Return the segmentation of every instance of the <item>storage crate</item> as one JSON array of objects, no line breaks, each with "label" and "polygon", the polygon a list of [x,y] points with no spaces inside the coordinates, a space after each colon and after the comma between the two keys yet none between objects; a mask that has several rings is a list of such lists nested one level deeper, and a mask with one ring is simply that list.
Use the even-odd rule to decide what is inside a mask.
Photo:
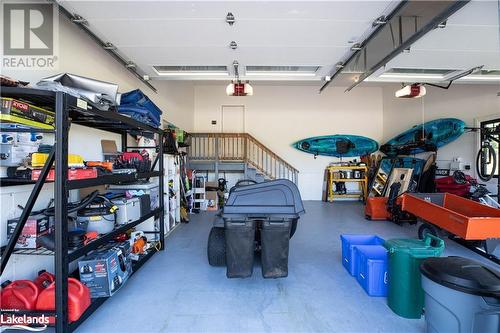
[{"label": "storage crate", "polygon": [[344,234],[340,236],[342,244],[342,264],[352,276],[357,276],[357,266],[356,259],[354,255],[354,247],[357,245],[383,245],[385,240],[375,235]]},{"label": "storage crate", "polygon": [[357,281],[370,296],[387,296],[388,282],[388,278],[387,265],[388,267],[387,251],[383,245],[360,245],[354,247],[355,256],[358,264],[357,276],[356,277]]}]

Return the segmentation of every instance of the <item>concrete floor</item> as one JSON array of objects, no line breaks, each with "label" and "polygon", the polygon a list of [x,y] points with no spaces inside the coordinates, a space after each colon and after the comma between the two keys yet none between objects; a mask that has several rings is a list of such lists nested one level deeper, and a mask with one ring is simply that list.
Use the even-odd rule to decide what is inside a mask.
[{"label": "concrete floor", "polygon": [[[253,277],[246,279],[226,279],[225,268],[209,267],[206,256],[206,245],[213,214],[205,213],[193,216],[190,223],[181,225],[167,240],[166,250],[156,255],[117,293],[80,326],[77,333],[116,332],[360,332],[425,332],[424,320],[407,320],[394,315],[386,304],[386,299],[369,297],[341,265],[341,251],[339,235],[345,233],[358,233],[377,234],[384,238],[416,237],[416,226],[400,226],[387,222],[370,222],[365,220],[361,204],[348,202],[331,204],[319,202],[305,202],[307,212],[300,220],[297,232],[291,242],[289,258],[289,276],[283,279],[269,280],[262,278],[260,264],[256,262]],[[470,251],[448,240],[445,255],[458,255],[481,258]]]}]

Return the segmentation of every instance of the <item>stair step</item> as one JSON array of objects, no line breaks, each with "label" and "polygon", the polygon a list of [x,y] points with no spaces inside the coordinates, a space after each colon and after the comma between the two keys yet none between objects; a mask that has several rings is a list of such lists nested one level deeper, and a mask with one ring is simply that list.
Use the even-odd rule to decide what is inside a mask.
[{"label": "stair step", "polygon": [[[215,162],[205,161],[189,161],[189,169],[194,169],[200,171],[204,171],[215,172]],[[223,171],[230,172],[232,171],[237,172],[242,172],[246,169],[244,163],[240,162],[219,162],[219,171]]]}]

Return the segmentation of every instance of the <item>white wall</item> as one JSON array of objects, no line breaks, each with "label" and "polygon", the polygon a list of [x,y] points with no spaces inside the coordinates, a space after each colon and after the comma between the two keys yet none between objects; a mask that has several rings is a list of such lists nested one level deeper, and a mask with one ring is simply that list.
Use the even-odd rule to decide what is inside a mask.
[{"label": "white wall", "polygon": [[211,120],[216,120],[220,123],[221,105],[245,105],[245,130],[300,171],[299,178],[299,187],[304,200],[321,200],[321,194],[324,169],[328,164],[337,159],[319,156],[316,160],[312,155],[301,152],[291,147],[293,142],[307,137],[334,134],[354,134],[366,136],[379,141],[382,137],[382,88],[357,88],[348,93],[344,93],[344,88],[334,87],[325,90],[322,94],[318,94],[318,85],[302,86],[288,86],[254,85],[254,96],[242,97],[230,97],[225,95],[225,85],[195,85],[195,99],[194,132],[211,132],[220,130],[219,124],[215,126],[211,125]]},{"label": "white wall", "polygon": [[[384,140],[388,140],[405,130],[424,121],[447,117],[462,119],[468,127],[478,126],[477,120],[483,120],[500,117],[500,97],[496,97],[500,88],[495,85],[468,85],[456,84],[445,90],[431,87],[427,87],[427,95],[420,99],[398,99],[394,97],[394,92],[400,87],[396,85],[388,85],[383,88],[383,133]],[[476,133],[465,133],[455,141],[439,149],[438,154],[438,166],[448,168],[451,160],[456,157],[461,157],[465,165],[471,165],[470,175],[476,176],[475,163],[478,142]],[[490,190],[496,193],[496,189],[489,185]]]},{"label": "white wall", "polygon": [[[144,85],[102,49],[95,44],[88,36],[64,17],[60,15],[59,50],[59,67],[57,71],[19,70],[15,71],[2,69],[2,74],[18,79],[37,83],[41,78],[60,73],[67,72],[118,84],[120,93],[139,88],[153,100],[163,110],[163,118],[187,130],[192,130],[193,121],[194,97],[193,83],[187,82],[180,82],[156,81],[152,83],[158,90],[157,94]],[[101,160],[102,152],[100,144],[101,139],[115,139],[119,145],[120,139],[118,135],[75,125],[71,129],[69,139],[69,151],[80,155],[89,160]],[[18,217],[21,213],[16,204],[25,205],[31,190],[32,186],[18,186],[7,188],[0,188],[0,206],[2,213],[0,217],[0,245],[6,245],[6,223],[8,219]],[[41,267],[51,271],[53,263],[51,256],[13,256],[0,280],[12,280],[20,278],[32,278]],[[39,209],[45,206],[52,196],[52,185],[48,184],[44,188],[34,209]]]}]

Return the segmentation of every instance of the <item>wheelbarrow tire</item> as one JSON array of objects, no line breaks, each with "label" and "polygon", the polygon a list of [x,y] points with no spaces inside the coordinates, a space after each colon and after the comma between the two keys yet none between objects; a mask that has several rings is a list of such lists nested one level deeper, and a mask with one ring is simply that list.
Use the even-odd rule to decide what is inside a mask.
[{"label": "wheelbarrow tire", "polygon": [[226,251],[225,236],[225,232],[224,228],[216,227],[212,227],[212,228],[209,234],[208,242],[207,247],[207,251],[208,261],[211,266],[221,267],[226,265]]},{"label": "wheelbarrow tire", "polygon": [[440,237],[440,229],[435,226],[426,222],[423,222],[418,229],[418,235],[419,239],[424,239],[426,234],[431,234],[437,237]]}]

